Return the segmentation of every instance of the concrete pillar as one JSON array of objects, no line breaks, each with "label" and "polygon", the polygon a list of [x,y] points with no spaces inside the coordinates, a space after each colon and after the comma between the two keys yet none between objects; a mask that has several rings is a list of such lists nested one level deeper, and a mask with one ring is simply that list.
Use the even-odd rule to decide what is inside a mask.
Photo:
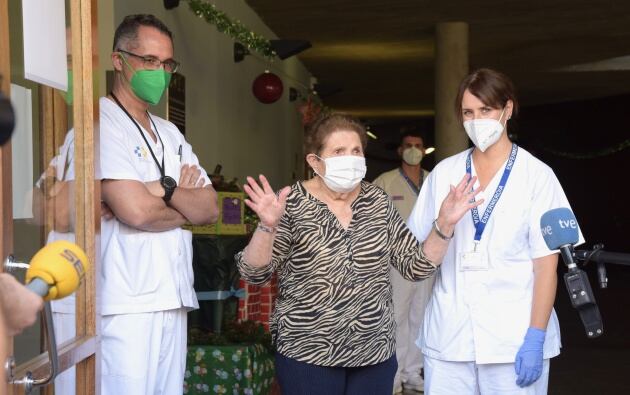
[{"label": "concrete pillar", "polygon": [[454,111],[456,98],[459,84],[469,71],[468,60],[468,24],[464,22],[448,22],[436,24],[435,86],[435,123],[436,157],[438,161],[464,150],[468,147],[468,138]]}]

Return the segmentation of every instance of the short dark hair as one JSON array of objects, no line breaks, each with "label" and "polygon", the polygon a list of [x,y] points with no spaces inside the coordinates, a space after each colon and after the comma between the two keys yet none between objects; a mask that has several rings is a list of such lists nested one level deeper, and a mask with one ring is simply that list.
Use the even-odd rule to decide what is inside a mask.
[{"label": "short dark hair", "polygon": [[425,139],[423,135],[418,129],[413,128],[411,129],[404,129],[400,131],[399,138],[399,146],[402,146],[404,142],[404,139],[408,137],[413,137],[420,138],[424,145]]},{"label": "short dark hair", "polygon": [[139,27],[146,26],[155,28],[170,38],[171,42],[173,41],[172,33],[164,23],[152,14],[134,14],[126,16],[116,29],[113,42],[113,51],[119,49],[123,41],[133,41],[137,39]]},{"label": "short dark hair", "polygon": [[513,103],[512,116],[516,115],[518,111],[518,102],[516,96],[514,84],[506,75],[495,70],[487,68],[482,68],[472,72],[464,78],[460,84],[458,94],[455,103],[456,114],[459,120],[462,121],[462,102],[465,91],[468,90],[475,96],[481,100],[484,104],[493,108],[503,108],[510,99]]},{"label": "short dark hair", "polygon": [[313,153],[319,155],[326,139],[334,132],[342,130],[352,131],[357,133],[361,142],[364,151],[367,145],[367,134],[364,125],[357,119],[349,115],[341,113],[330,112],[322,115],[307,129],[304,144],[305,154]]}]

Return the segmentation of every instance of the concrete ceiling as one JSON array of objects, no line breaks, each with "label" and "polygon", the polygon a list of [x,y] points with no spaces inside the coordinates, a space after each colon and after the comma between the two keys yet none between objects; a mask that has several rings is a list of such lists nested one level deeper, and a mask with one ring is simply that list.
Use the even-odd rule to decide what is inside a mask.
[{"label": "concrete ceiling", "polygon": [[342,86],[343,91],[324,99],[328,106],[370,119],[416,117],[433,115],[433,62],[435,25],[440,22],[463,21],[469,23],[470,68],[491,67],[503,71],[514,79],[523,105],[528,105],[630,93],[630,0],[399,0],[245,0],[280,38],[310,40],[313,47],[298,56],[320,82]]}]

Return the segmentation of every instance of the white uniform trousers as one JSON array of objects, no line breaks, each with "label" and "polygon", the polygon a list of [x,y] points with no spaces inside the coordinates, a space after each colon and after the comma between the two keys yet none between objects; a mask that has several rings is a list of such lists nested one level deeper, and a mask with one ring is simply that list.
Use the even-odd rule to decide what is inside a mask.
[{"label": "white uniform trousers", "polygon": [[418,376],[423,366],[423,356],[420,349],[415,345],[424,318],[425,310],[433,288],[435,275],[420,282],[413,282],[405,279],[395,268],[390,267],[390,278],[393,290],[393,303],[396,326],[396,352],[398,367],[394,382],[395,386],[403,382],[409,377]]},{"label": "white uniform trousers", "polygon": [[[76,315],[73,313],[67,313],[53,312],[53,325],[55,332],[56,342],[58,346],[67,341],[74,338],[76,333]],[[75,378],[76,368],[73,366],[62,372],[55,378],[54,383],[55,394],[70,395],[74,395],[76,391],[76,385]]]},{"label": "white uniform trousers", "polygon": [[132,394],[136,395],[179,394],[183,393],[183,384],[186,361],[187,315],[185,308],[148,313],[110,315],[102,317],[102,395],[113,395]]},{"label": "white uniform trousers", "polygon": [[443,361],[425,356],[425,395],[542,395],[547,394],[549,371],[549,359],[543,360],[543,371],[541,377],[528,387],[522,388],[516,384],[517,377],[514,367],[514,363],[478,364],[474,362],[463,362]]}]

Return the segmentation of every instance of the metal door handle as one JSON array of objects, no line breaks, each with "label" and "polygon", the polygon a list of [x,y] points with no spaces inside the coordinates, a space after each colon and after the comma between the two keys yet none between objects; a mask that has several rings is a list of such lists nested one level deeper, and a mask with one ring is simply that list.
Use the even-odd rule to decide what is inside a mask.
[{"label": "metal door handle", "polygon": [[[9,356],[6,362],[5,367],[7,380],[9,384],[19,385],[23,385],[25,390],[25,394],[30,394],[33,388],[47,385],[53,381],[58,373],[58,357],[56,340],[53,322],[52,311],[50,302],[45,302],[42,314],[42,319],[46,332],[48,356],[50,369],[49,373],[46,377],[38,378],[33,378],[31,371],[27,372],[24,377],[19,379],[14,377],[15,364],[15,360],[13,356]],[[24,270],[28,269],[29,265],[25,263],[17,262],[12,255],[9,255],[4,263],[4,270],[8,272],[14,272],[18,270]]]},{"label": "metal door handle", "polygon": [[26,263],[16,261],[13,255],[8,255],[4,262],[4,271],[8,273],[14,273],[19,270],[26,270],[28,269],[30,265]]},{"label": "metal door handle", "polygon": [[57,347],[53,323],[52,312],[50,302],[46,302],[42,314],[42,318],[46,330],[48,355],[50,370],[47,376],[40,378],[33,378],[32,372],[27,372],[23,378],[19,379],[15,378],[13,372],[15,365],[13,357],[9,357],[6,368],[7,370],[7,379],[10,384],[19,385],[23,385],[25,389],[25,394],[30,394],[33,388],[45,386],[52,382],[58,374],[58,358]]}]

